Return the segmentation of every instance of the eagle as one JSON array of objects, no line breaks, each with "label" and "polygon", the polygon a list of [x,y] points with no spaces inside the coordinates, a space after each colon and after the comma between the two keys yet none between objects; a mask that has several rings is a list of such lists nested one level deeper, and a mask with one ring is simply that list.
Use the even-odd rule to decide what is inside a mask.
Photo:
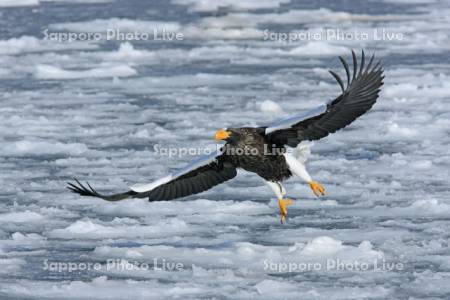
[{"label": "eagle", "polygon": [[359,69],[356,53],[352,50],[353,73],[348,64],[341,56],[339,59],[346,73],[346,85],[338,74],[330,70],[330,74],[334,77],[341,90],[340,95],[324,104],[305,112],[289,116],[265,126],[255,127],[224,128],[215,132],[215,140],[219,143],[226,143],[216,151],[201,157],[175,172],[148,184],[138,184],[130,187],[128,191],[121,193],[109,195],[99,194],[87,181],[84,185],[77,179],[72,183],[68,183],[67,189],[82,196],[88,196],[100,198],[109,201],[118,201],[130,198],[148,198],[149,202],[170,200],[200,193],[237,176],[237,168],[259,175],[273,191],[277,197],[280,211],[281,223],[285,223],[288,213],[287,207],[293,203],[292,199],[286,197],[286,191],[281,183],[294,175],[299,177],[308,183],[313,192],[317,197],[325,195],[325,189],[321,184],[313,180],[306,170],[304,162],[287,150],[291,148],[296,148],[303,141],[312,141],[321,139],[345,127],[372,108],[378,98],[384,79],[381,62],[374,63],[374,54],[366,65],[364,50],[361,51],[361,58]]}]

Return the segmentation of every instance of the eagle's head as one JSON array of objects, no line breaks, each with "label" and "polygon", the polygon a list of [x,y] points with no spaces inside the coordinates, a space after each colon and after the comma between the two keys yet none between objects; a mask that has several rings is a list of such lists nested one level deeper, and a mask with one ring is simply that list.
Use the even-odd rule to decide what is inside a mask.
[{"label": "eagle's head", "polygon": [[234,134],[233,133],[232,131],[227,129],[228,128],[225,128],[218,130],[215,135],[215,139],[217,142],[224,141],[228,141],[228,140],[232,138],[230,137]]},{"label": "eagle's head", "polygon": [[232,142],[237,142],[239,139],[241,134],[240,134],[239,130],[231,128],[225,128],[218,130],[215,135],[215,139],[217,142],[224,141],[234,143]]}]

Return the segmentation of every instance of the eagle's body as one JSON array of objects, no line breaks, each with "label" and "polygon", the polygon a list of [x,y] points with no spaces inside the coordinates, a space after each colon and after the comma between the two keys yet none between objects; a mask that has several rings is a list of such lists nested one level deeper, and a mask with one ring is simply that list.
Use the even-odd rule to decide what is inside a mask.
[{"label": "eagle's body", "polygon": [[289,178],[292,174],[288,167],[285,157],[282,155],[287,151],[284,147],[280,148],[270,143],[259,128],[252,128],[246,127],[244,128],[231,128],[227,130],[232,131],[235,136],[239,136],[236,141],[230,140],[224,147],[224,151],[228,154],[227,157],[232,164],[249,172],[255,173],[266,180],[274,182],[282,181]]},{"label": "eagle's body", "polygon": [[76,180],[77,184],[68,183],[70,190],[83,196],[91,196],[101,198],[108,201],[117,201],[129,198],[147,198],[152,201],[170,200],[202,192],[233,178],[237,175],[237,169],[242,169],[259,175],[275,193],[279,201],[282,223],[287,215],[287,207],[293,200],[284,198],[286,191],[280,183],[294,175],[306,181],[317,196],[324,195],[325,190],[320,184],[312,180],[304,165],[305,160],[289,153],[286,148],[296,147],[303,141],[318,140],[348,125],[366,112],[375,104],[381,87],[383,83],[383,71],[379,63],[372,67],[373,55],[366,67],[364,51],[362,54],[359,70],[355,54],[352,50],[353,72],[351,72],[347,63],[343,58],[339,57],[344,67],[347,77],[347,86],[335,72],[330,71],[340,86],[342,93],[333,100],[307,112],[287,117],[266,126],[258,127],[226,128],[216,132],[216,140],[226,142],[224,146],[216,153],[202,157],[191,164],[174,173],[148,184],[132,186],[128,192],[110,195],[102,195],[95,191],[89,184],[85,186]]}]

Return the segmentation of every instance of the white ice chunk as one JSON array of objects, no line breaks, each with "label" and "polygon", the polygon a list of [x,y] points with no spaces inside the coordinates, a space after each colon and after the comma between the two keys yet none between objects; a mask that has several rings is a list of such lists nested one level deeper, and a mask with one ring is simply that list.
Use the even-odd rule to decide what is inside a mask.
[{"label": "white ice chunk", "polygon": [[137,71],[133,68],[127,65],[122,65],[107,67],[101,67],[85,70],[67,70],[57,67],[49,65],[36,65],[35,77],[39,79],[70,79],[91,78],[114,77],[126,77],[136,75]]}]

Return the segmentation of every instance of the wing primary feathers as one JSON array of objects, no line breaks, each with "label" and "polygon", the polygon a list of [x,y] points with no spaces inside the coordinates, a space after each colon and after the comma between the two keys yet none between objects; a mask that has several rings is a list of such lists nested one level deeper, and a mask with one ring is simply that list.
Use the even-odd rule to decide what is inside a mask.
[{"label": "wing primary feathers", "polygon": [[378,72],[375,70],[377,70],[381,63],[381,61],[379,61],[373,68],[371,71],[372,72]]},{"label": "wing primary feathers", "polygon": [[353,67],[353,72],[352,83],[355,80],[357,72],[357,60],[355,52],[352,49],[351,53],[352,51]]},{"label": "wing primary feathers", "polygon": [[330,74],[334,77],[340,86],[341,88],[343,94],[345,91],[344,85],[339,75],[334,72],[335,71],[329,70]]},{"label": "wing primary feathers", "polygon": [[340,56],[339,55],[339,59],[343,65],[345,69],[347,77],[347,89],[350,84],[350,72],[349,67],[346,61]]},{"label": "wing primary feathers", "polygon": [[365,61],[365,55],[364,50],[360,51],[362,52],[361,55],[362,56],[361,59],[361,64],[360,69],[358,75],[358,77],[360,77],[364,69]]},{"label": "wing primary feathers", "polygon": [[369,64],[368,64],[366,69],[363,75],[367,75],[369,72],[372,64],[375,57],[375,55],[373,54],[369,62]]},{"label": "wing primary feathers", "polygon": [[75,179],[73,180],[77,183],[75,184],[68,182],[67,181],[68,186],[67,187],[70,191],[78,194],[82,196],[89,196],[93,197],[100,198],[107,201],[118,201],[126,199],[134,196],[138,194],[137,193],[133,191],[129,191],[124,193],[109,195],[105,195],[99,194],[87,181],[86,183],[87,187],[82,184],[79,180]]},{"label": "wing primary feathers", "polygon": [[92,192],[93,193],[98,195],[98,194],[91,186],[87,181],[86,183]]}]

